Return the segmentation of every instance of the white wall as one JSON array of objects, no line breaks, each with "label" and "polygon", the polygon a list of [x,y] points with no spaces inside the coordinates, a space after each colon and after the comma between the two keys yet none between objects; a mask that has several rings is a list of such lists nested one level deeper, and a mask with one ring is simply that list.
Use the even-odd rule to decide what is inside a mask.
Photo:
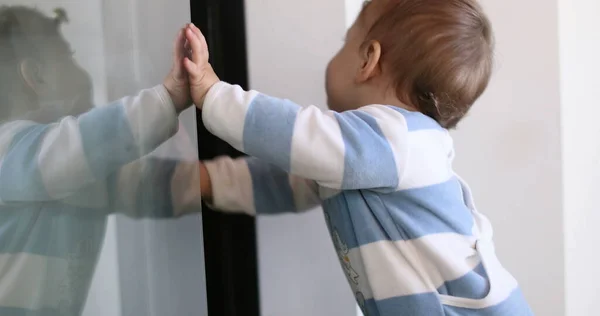
[{"label": "white wall", "polygon": [[598,76],[600,72],[600,21],[598,17],[600,13],[600,3],[596,0],[559,0],[559,9],[561,77],[562,131],[564,182],[564,209],[566,252],[566,304],[568,316],[588,315],[597,315],[597,302],[600,297],[600,256],[597,251],[600,240],[597,227],[600,222],[600,127],[597,120],[600,115],[600,102],[596,96],[600,83]]},{"label": "white wall", "polygon": [[502,262],[518,279],[536,315],[553,316],[565,315],[562,192],[561,145],[557,8],[555,2],[544,0],[482,0],[483,4],[492,21],[497,41],[496,55],[497,63],[492,83],[486,93],[474,107],[469,116],[454,133],[457,155],[455,168],[472,186],[478,208],[491,219],[495,229],[495,238],[498,254]]},{"label": "white wall", "polygon": [[[345,29],[344,0],[309,0],[305,1],[289,0],[246,0],[247,36],[251,88],[280,97],[289,98],[303,105],[316,104],[325,107],[324,74],[326,64],[341,45]],[[305,214],[258,218],[257,224],[261,315],[266,316],[315,316],[350,315],[355,312],[354,299],[341,270],[326,228],[322,212],[317,210]]]}]

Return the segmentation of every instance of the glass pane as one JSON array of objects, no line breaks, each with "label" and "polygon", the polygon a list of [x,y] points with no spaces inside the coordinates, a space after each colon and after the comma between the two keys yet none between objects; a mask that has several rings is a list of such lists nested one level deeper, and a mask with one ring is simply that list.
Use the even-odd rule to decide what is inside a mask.
[{"label": "glass pane", "polygon": [[174,38],[178,30],[189,18],[189,0],[76,0],[64,1],[0,0],[0,215],[0,315],[89,315],[206,315],[206,295],[197,162],[198,158],[195,110],[190,108],[177,117],[167,91],[160,85],[171,67]]}]

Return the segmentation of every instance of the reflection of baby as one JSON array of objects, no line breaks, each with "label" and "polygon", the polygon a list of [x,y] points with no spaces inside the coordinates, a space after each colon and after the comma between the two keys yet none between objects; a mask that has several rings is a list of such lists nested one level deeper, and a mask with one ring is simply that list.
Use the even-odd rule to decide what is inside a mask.
[{"label": "reflection of baby", "polygon": [[136,217],[173,217],[199,208],[198,165],[147,157],[140,159],[171,137],[178,129],[178,114],[191,104],[187,76],[182,67],[184,41],[181,32],[177,40],[173,67],[163,84],[105,106],[92,108],[91,78],[74,61],[70,47],[59,31],[60,24],[66,21],[66,13],[58,9],[56,18],[48,18],[35,9],[17,6],[0,8],[0,121],[0,286],[0,315],[80,315],[105,231],[106,215],[115,211]]}]

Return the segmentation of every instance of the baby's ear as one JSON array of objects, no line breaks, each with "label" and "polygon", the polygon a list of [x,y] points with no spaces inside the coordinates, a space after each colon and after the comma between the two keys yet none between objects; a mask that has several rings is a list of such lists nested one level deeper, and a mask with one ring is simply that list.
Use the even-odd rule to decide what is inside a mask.
[{"label": "baby's ear", "polygon": [[68,23],[69,21],[69,19],[66,10],[62,8],[55,8],[54,11],[55,15],[56,15],[54,19],[56,25],[59,26],[63,24],[64,23]]},{"label": "baby's ear", "polygon": [[26,58],[20,62],[20,73],[23,79],[27,85],[34,93],[38,94],[42,91],[45,84],[44,76],[41,64],[35,60],[30,58]]},{"label": "baby's ear", "polygon": [[361,66],[358,73],[356,78],[358,82],[364,82],[380,74],[381,72],[380,61],[381,63],[381,45],[377,40],[372,40],[362,45],[361,50]]}]

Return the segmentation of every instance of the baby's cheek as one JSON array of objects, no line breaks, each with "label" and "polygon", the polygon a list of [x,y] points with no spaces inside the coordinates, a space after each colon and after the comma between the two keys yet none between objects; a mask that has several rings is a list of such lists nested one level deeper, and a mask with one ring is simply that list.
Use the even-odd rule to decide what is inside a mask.
[{"label": "baby's cheek", "polygon": [[332,79],[331,66],[331,62],[330,62],[327,67],[325,73],[325,78],[326,92],[329,97],[332,87]]},{"label": "baby's cheek", "polygon": [[333,61],[333,58],[328,64],[325,71],[326,81],[327,85],[329,83],[331,74],[331,70]]}]

